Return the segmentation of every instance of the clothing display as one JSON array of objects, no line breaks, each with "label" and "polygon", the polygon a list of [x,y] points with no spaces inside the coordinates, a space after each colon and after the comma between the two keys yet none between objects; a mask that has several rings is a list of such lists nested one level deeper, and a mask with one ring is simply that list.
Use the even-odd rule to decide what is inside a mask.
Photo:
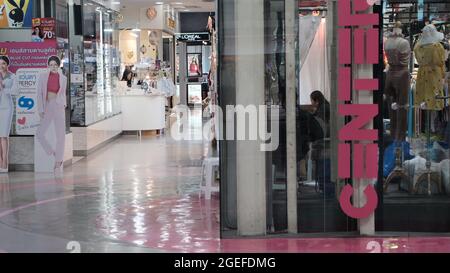
[{"label": "clothing display", "polygon": [[401,142],[405,140],[407,128],[407,110],[405,107],[408,103],[408,92],[410,88],[410,75],[408,67],[409,66],[411,50],[409,42],[405,39],[401,33],[392,32],[389,36],[384,46],[384,49],[389,67],[386,78],[385,92],[388,97],[388,105],[390,106],[394,103],[404,107],[401,107],[395,110],[389,107],[389,114],[391,122],[391,136],[396,140]]},{"label": "clothing display", "polygon": [[438,32],[434,26],[430,24],[423,29],[422,38],[417,43],[414,49],[416,59],[419,65],[419,69],[417,77],[416,89],[414,103],[417,106],[426,101],[426,110],[442,110],[444,107],[444,100],[436,99],[436,96],[444,96],[443,81],[445,77],[445,52],[444,48],[440,42],[443,38],[443,34]]},{"label": "clothing display", "polygon": [[0,92],[0,137],[9,137],[12,122],[14,107],[13,103],[12,96],[16,94],[16,83],[14,74],[8,72],[3,78],[0,73],[0,78],[3,83],[3,88]]}]

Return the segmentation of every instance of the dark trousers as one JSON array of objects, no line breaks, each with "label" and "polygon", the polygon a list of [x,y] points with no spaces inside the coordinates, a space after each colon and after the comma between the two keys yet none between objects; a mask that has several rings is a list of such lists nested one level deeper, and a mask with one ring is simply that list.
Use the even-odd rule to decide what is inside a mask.
[{"label": "dark trousers", "polygon": [[[408,92],[410,89],[410,75],[407,69],[398,69],[391,68],[387,75],[386,80],[385,93],[387,96],[389,111],[390,121],[391,135],[395,141],[404,141],[406,137],[407,125],[407,109],[404,107],[408,104],[409,98]],[[391,107],[393,103],[397,103],[401,108],[394,110]]]}]

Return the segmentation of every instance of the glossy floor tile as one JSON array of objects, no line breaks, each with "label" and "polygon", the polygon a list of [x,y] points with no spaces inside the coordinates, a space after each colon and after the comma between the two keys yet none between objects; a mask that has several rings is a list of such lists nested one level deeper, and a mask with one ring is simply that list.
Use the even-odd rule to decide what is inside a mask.
[{"label": "glossy floor tile", "polygon": [[[202,158],[208,150],[202,141],[175,141],[167,136],[144,137],[140,140],[135,136],[124,136],[88,157],[78,161],[72,166],[65,169],[64,174],[60,176],[19,172],[0,176],[0,252],[263,252],[450,252],[450,238],[333,238],[309,239],[303,238],[289,239],[285,238],[269,239],[219,239],[219,203],[217,193],[208,201],[198,195]],[[197,121],[190,124],[195,127],[202,124]]]}]

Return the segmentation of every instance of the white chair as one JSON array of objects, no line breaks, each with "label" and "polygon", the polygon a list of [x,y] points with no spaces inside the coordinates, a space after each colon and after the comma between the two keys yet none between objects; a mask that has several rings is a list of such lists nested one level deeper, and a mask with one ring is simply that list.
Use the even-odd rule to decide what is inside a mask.
[{"label": "white chair", "polygon": [[[220,187],[216,186],[212,186],[215,181],[215,177],[214,168],[219,166],[219,158],[217,157],[213,157],[211,158],[205,158],[202,165],[202,177],[200,187],[199,197],[201,197],[202,192],[206,193],[205,194],[205,199],[210,201],[211,197],[211,193],[214,192],[218,192]],[[205,184],[202,182],[205,181]]]}]

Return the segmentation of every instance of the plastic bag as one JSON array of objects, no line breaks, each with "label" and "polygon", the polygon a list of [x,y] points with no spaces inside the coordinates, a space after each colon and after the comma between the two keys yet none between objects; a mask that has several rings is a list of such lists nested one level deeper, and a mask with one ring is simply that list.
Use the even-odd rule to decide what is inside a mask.
[{"label": "plastic bag", "polygon": [[[395,143],[390,144],[385,150],[384,154],[383,167],[383,175],[384,177],[388,177],[395,167]],[[407,142],[403,142],[402,141],[401,146],[403,153],[403,160],[409,160],[415,157],[410,153],[410,144]]]}]

